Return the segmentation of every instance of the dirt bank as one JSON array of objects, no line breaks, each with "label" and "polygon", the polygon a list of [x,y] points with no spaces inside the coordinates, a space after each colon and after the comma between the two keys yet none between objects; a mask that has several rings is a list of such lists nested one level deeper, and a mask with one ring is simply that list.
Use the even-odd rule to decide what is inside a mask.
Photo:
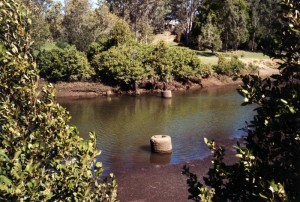
[{"label": "dirt bank", "polygon": [[[126,93],[134,93],[132,92],[123,92],[116,88],[109,86],[104,85],[98,82],[59,82],[54,85],[57,93],[57,97],[81,98],[89,98],[101,96],[104,96],[109,89],[115,93],[123,94]],[[176,90],[184,90],[192,88],[207,88],[223,86],[230,85],[237,85],[241,83],[241,80],[234,81],[230,78],[226,76],[218,76],[212,77],[206,79],[202,79],[200,84],[195,83],[183,85],[177,82],[174,82],[169,85],[169,89],[173,91]],[[253,74],[258,74],[263,77],[269,76],[273,74],[278,73],[278,70],[267,66],[262,64]],[[157,83],[158,87],[154,90],[148,90],[140,89],[140,93],[151,93],[160,91],[162,87],[162,83]],[[44,81],[39,82],[41,85],[45,83]]]}]

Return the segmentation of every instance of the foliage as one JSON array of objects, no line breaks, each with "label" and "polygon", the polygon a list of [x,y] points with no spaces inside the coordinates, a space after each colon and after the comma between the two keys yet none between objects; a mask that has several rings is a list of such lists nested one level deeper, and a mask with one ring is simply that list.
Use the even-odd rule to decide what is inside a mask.
[{"label": "foliage", "polygon": [[204,47],[210,49],[212,52],[213,54],[216,50],[220,50],[222,47],[221,34],[222,30],[216,25],[214,25],[212,21],[212,17],[209,16],[207,20],[207,24],[206,24],[202,27],[201,32],[202,33],[199,37],[199,42],[203,48]]},{"label": "foliage", "polygon": [[114,27],[111,31],[111,44],[115,46],[120,46],[126,44],[132,44],[134,41],[133,35],[129,27],[129,26],[126,21],[119,19],[116,23]]},{"label": "foliage", "polygon": [[248,15],[248,5],[246,1],[244,0],[229,0],[224,2],[225,12],[223,16],[224,28],[225,26],[224,31],[222,35],[224,42],[225,50],[226,50],[230,47],[235,50],[237,50],[238,46],[247,41],[249,36],[247,27]]},{"label": "foliage", "polygon": [[184,44],[189,45],[190,43],[190,38],[195,16],[198,10],[198,7],[201,6],[202,2],[201,0],[194,0],[186,1],[176,0],[172,0],[174,1],[170,1],[171,11],[170,15],[176,20],[179,22],[181,29],[178,29],[178,35],[184,35],[185,39]]},{"label": "foliage", "polygon": [[169,56],[168,51],[169,49],[167,45],[162,41],[160,41],[158,45],[155,47],[150,56],[151,66],[154,70],[157,77],[162,81],[166,81],[171,78],[172,64],[172,58]]},{"label": "foliage", "polygon": [[257,162],[255,156],[246,148],[241,147],[238,142],[235,147],[236,155],[239,159],[238,163],[231,165],[226,165],[224,161],[225,151],[224,147],[216,145],[214,141],[210,141],[205,138],[204,140],[213,155],[212,166],[207,173],[207,177],[203,177],[204,181],[207,186],[202,185],[198,180],[196,175],[190,172],[189,168],[186,166],[183,167],[183,174],[188,177],[187,183],[189,187],[189,192],[190,194],[189,199],[193,199],[195,201],[228,201],[226,200],[235,201],[263,201],[263,199],[267,199],[270,201],[286,201],[287,197],[283,186],[272,181],[266,181],[262,176],[257,176]]},{"label": "foliage", "polygon": [[34,43],[32,46],[34,50],[35,49],[38,50],[44,43],[48,41],[51,37],[50,27],[47,21],[47,15],[48,7],[52,5],[52,1],[50,0],[27,0],[23,1],[20,1],[20,3],[24,4],[24,5],[32,10],[30,16],[32,21],[30,30],[32,39],[33,39]]},{"label": "foliage", "polygon": [[39,72],[41,76],[49,81],[53,82],[60,81],[77,81],[90,79],[93,74],[92,68],[90,66],[84,53],[77,51],[74,46],[70,46],[64,49],[56,48],[49,50],[43,50],[38,54],[37,59],[37,64],[40,72]]},{"label": "foliage", "polygon": [[192,77],[199,76],[201,79],[201,76],[207,76],[210,74],[210,70],[207,66],[201,65],[200,59],[198,57],[194,52],[185,48],[174,47],[174,48],[167,47],[164,43],[161,43],[156,46],[136,45],[125,45],[111,48],[98,54],[93,56],[92,65],[96,72],[97,78],[106,83],[116,85],[127,86],[144,79],[153,78],[157,79],[161,81],[166,81],[172,79],[179,81],[187,82]]},{"label": "foliage", "polygon": [[87,53],[87,57],[89,61],[92,61],[94,56],[105,51],[106,51],[112,47],[112,45],[110,40],[111,39],[107,37],[99,39],[97,42],[90,43]]},{"label": "foliage", "polygon": [[276,30],[280,30],[282,26],[282,22],[276,20],[280,9],[279,0],[193,0],[189,1],[175,0],[150,0],[146,1],[126,0],[114,0],[98,1],[98,4],[92,6],[89,0],[66,0],[64,7],[61,2],[51,0],[20,0],[20,3],[24,4],[32,9],[32,36],[35,42],[33,47],[38,50],[45,42],[50,42],[65,41],[71,45],[75,45],[78,50],[86,52],[90,43],[100,40],[100,38],[110,36],[111,31],[117,22],[121,20],[125,22],[133,33],[132,36],[134,40],[147,44],[151,42],[152,35],[163,32],[168,22],[173,21],[177,23],[175,27],[177,37],[177,41],[194,48],[208,48],[213,51],[220,49],[224,50],[241,48],[253,51],[265,49],[278,49],[281,43],[280,33]]},{"label": "foliage", "polygon": [[75,45],[78,50],[83,51],[87,50],[89,44],[95,41],[95,37],[94,32],[96,28],[97,21],[93,11],[91,5],[88,0],[71,0],[66,2],[65,9],[65,13],[62,21],[62,25],[64,28],[64,33],[66,40],[70,44]]},{"label": "foliage", "polygon": [[192,51],[188,49],[184,48],[175,47],[173,48],[169,48],[168,53],[168,57],[172,58],[171,59],[171,74],[174,79],[178,81],[186,81],[191,77],[197,74],[200,75],[200,79],[202,77],[206,77],[208,73],[206,67],[203,66],[198,56]]},{"label": "foliage", "polygon": [[[249,133],[244,139],[246,145],[242,146],[237,143],[236,150],[236,155],[240,160],[232,165],[226,165],[223,160],[224,154],[224,147],[216,147],[213,141],[206,141],[213,154],[213,167],[208,171],[208,177],[203,178],[208,187],[196,193],[190,192],[193,198],[197,200],[203,195],[208,194],[211,189],[216,193],[213,197],[213,201],[225,200],[236,201],[300,201],[300,193],[298,188],[300,183],[300,155],[300,139],[299,135],[300,105],[299,97],[300,91],[299,75],[300,65],[299,61],[300,33],[300,19],[298,18],[300,7],[299,1],[283,0],[281,6],[282,20],[286,23],[282,30],[282,43],[280,49],[283,52],[273,52],[272,56],[283,61],[279,66],[280,74],[265,79],[252,75],[242,76],[243,84],[239,90],[240,94],[245,97],[244,105],[255,103],[259,107],[255,108],[257,113],[254,118],[247,126],[245,130]],[[192,183],[189,186],[197,185],[197,188],[201,188],[205,185]],[[195,178],[185,167],[187,176]]]},{"label": "foliage", "polygon": [[61,3],[59,2],[52,2],[51,6],[50,7],[47,11],[46,16],[46,20],[49,25],[49,29],[51,33],[52,40],[56,41],[61,40],[65,37],[63,37],[64,29],[62,25],[63,17],[62,11],[63,7]]},{"label": "foliage", "polygon": [[229,76],[234,75],[240,72],[240,70],[244,69],[246,65],[239,60],[237,55],[235,55],[231,57],[230,61],[227,60],[224,56],[220,54],[218,57],[218,62],[217,66],[214,67],[214,71],[218,74],[226,75]]},{"label": "foliage", "polygon": [[127,86],[128,84],[132,84],[136,82],[153,74],[152,70],[146,63],[146,57],[150,52],[149,50],[141,46],[128,46],[124,45],[122,46],[114,47],[108,50],[97,55],[93,58],[92,65],[95,69],[97,77],[103,82],[115,85]]},{"label": "foliage", "polygon": [[[203,4],[199,7],[199,11],[194,23],[195,25],[192,31],[194,36],[199,36],[200,39],[204,39],[204,44],[202,45],[206,45],[205,43],[209,43],[208,45],[211,46],[210,42],[218,46],[223,45],[222,49],[227,51],[229,48],[236,50],[241,44],[245,43],[248,39],[249,34],[248,25],[249,14],[248,13],[249,9],[248,4],[246,0],[213,0],[209,1],[204,1]],[[209,40],[213,37],[216,40]]]},{"label": "foliage", "polygon": [[135,34],[136,39],[149,42],[150,37],[147,36],[152,35],[154,30],[157,33],[163,31],[164,28],[165,18],[170,12],[170,0],[153,0],[145,1],[125,0],[127,1],[121,0],[106,0],[109,6],[112,13],[116,15],[127,22],[131,29]]},{"label": "foliage", "polygon": [[55,101],[52,86],[45,87],[38,99],[37,86],[38,77],[36,66],[30,53],[30,41],[29,28],[30,23],[27,10],[14,0],[1,0],[0,5],[0,42],[7,51],[1,54],[0,65],[1,70],[0,81],[0,185],[0,201],[114,201],[116,196],[116,182],[113,175],[104,181],[100,179],[102,172],[102,163],[95,161],[100,152],[96,146],[95,134],[91,133],[89,140],[84,141],[78,135],[77,129],[67,124],[70,118],[67,112]]},{"label": "foliage", "polygon": [[133,36],[133,34],[130,29],[128,24],[123,20],[119,19],[115,19],[115,21],[111,23],[114,25],[108,30],[105,30],[108,32],[105,34],[95,42],[92,42],[89,46],[87,52],[87,56],[89,61],[92,61],[93,57],[101,52],[109,50],[110,48],[114,46],[131,45],[135,44]]},{"label": "foliage", "polygon": [[249,7],[250,22],[248,28],[250,34],[250,38],[249,45],[250,50],[274,50],[278,49],[281,43],[280,31],[284,23],[277,17],[280,15],[280,0],[267,0],[263,1],[257,0],[249,0],[249,4],[250,8]]},{"label": "foliage", "polygon": [[173,47],[167,47],[164,42],[160,42],[154,49],[150,58],[150,65],[154,70],[157,78],[162,81],[167,81],[170,79],[174,79],[178,81],[188,81],[189,78],[196,75],[197,73],[202,76],[206,76],[206,69],[202,67],[201,62],[198,56],[192,51],[185,48]]},{"label": "foliage", "polygon": [[149,44],[153,39],[153,29],[150,24],[150,23],[145,22],[142,18],[137,25],[137,26],[139,29],[138,37],[137,35],[136,37],[138,38],[139,42],[146,44]]}]

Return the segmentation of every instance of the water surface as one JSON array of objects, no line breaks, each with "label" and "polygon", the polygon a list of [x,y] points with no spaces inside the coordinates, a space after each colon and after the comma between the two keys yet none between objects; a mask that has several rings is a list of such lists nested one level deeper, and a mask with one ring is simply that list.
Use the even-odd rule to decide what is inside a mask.
[{"label": "water surface", "polygon": [[[245,133],[239,129],[245,126],[245,121],[250,121],[253,116],[253,107],[240,107],[243,98],[239,96],[234,88],[217,88],[208,90],[198,90],[173,93],[173,99],[162,99],[157,95],[144,95],[137,97],[126,96],[104,97],[89,99],[82,99],[78,100],[64,99],[58,101],[69,110],[72,117],[71,124],[76,125],[78,128],[82,137],[87,138],[89,131],[95,131],[97,135],[97,147],[103,151],[99,158],[103,163],[107,171],[111,171],[115,172],[121,169],[125,169],[156,164],[174,164],[205,157],[209,155],[209,151],[203,141],[204,136],[211,139],[230,138],[239,138]],[[157,155],[151,154],[149,142],[151,136],[156,134],[166,134],[171,136],[173,145],[173,151],[172,155]]]}]

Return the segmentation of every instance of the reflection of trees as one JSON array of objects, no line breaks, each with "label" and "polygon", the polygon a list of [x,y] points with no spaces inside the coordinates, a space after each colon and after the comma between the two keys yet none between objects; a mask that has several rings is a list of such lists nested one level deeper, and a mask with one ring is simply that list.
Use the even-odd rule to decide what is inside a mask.
[{"label": "reflection of trees", "polygon": [[97,130],[102,127],[101,131],[117,135],[118,138],[127,134],[132,134],[137,133],[137,130],[149,134],[154,134],[163,131],[165,125],[173,120],[179,120],[191,117],[198,117],[200,113],[204,115],[198,121],[199,124],[214,124],[218,128],[231,128],[231,123],[239,119],[239,110],[234,110],[236,103],[241,102],[230,95],[229,97],[223,95],[224,89],[216,89],[205,92],[201,92],[201,96],[189,97],[181,96],[171,99],[161,99],[155,96],[128,97],[124,96],[121,98],[117,97],[113,97],[109,102],[105,99],[74,100],[62,101],[62,105],[66,106],[73,118],[72,123],[76,125],[86,134],[88,130]]}]

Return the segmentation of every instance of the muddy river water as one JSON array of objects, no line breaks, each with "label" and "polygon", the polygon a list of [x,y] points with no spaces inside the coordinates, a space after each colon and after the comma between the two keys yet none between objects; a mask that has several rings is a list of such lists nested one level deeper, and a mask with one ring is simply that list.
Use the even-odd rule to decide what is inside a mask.
[{"label": "muddy river water", "polygon": [[[160,164],[174,164],[205,157],[209,155],[209,151],[203,141],[204,136],[211,139],[225,139],[238,138],[245,134],[241,129],[246,125],[245,121],[250,121],[254,115],[253,106],[241,106],[243,99],[234,88],[218,88],[197,90],[193,90],[182,92],[175,92],[172,99],[163,99],[156,95],[143,95],[138,97],[128,96],[120,96],[104,97],[89,99],[60,99],[59,103],[68,109],[72,117],[71,124],[77,126],[83,138],[88,138],[88,131],[95,131],[97,136],[97,147],[103,151],[98,160],[103,162],[106,172],[115,171],[119,169],[128,169],[136,167]],[[156,134],[163,134],[170,135],[172,139],[173,151],[172,155],[157,155],[151,154],[149,141],[151,136]]]}]

